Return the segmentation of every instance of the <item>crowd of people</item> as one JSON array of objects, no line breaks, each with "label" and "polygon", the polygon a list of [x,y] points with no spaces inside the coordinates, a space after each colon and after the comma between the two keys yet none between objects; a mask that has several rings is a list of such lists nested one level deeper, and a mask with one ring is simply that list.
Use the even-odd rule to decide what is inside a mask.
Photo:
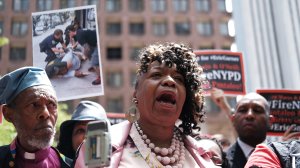
[{"label": "crowd of people", "polygon": [[[200,123],[204,122],[205,116],[205,102],[203,86],[207,81],[203,76],[202,67],[198,65],[196,57],[191,48],[184,44],[170,43],[159,43],[149,45],[142,50],[139,56],[136,84],[132,96],[132,107],[126,113],[128,120],[112,126],[110,130],[112,153],[109,167],[164,167],[171,168],[192,167],[211,168],[215,167],[232,168],[285,167],[300,167],[300,141],[291,139],[299,137],[299,133],[291,133],[291,129],[287,130],[282,140],[286,142],[275,142],[267,143],[266,138],[267,132],[272,120],[269,104],[264,97],[256,93],[248,93],[237,100],[235,108],[230,107],[224,95],[217,89],[213,89],[212,98],[215,103],[226,116],[232,121],[232,125],[236,132],[236,141],[232,145],[224,136],[216,135],[202,135],[200,131]],[[4,75],[0,80],[0,100],[1,110],[5,119],[13,124],[16,129],[17,135],[11,144],[0,147],[0,167],[50,167],[71,167],[82,168],[86,167],[84,154],[87,149],[85,145],[85,137],[87,130],[87,124],[91,121],[106,119],[106,112],[100,104],[90,101],[81,101],[74,111],[71,119],[61,123],[58,147],[51,147],[56,132],[55,127],[58,114],[58,104],[55,91],[45,70],[34,67],[24,67]],[[82,36],[90,36],[92,32],[78,31],[73,25],[67,29],[71,41],[75,34],[79,44],[84,45]],[[52,61],[56,59],[49,55],[47,61]],[[94,47],[91,56],[96,55]],[[93,43],[88,45],[93,48]]]}]

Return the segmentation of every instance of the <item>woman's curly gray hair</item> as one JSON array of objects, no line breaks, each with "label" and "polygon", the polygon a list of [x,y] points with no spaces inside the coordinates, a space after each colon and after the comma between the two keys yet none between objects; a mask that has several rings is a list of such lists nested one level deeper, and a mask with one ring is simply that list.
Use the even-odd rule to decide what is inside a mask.
[{"label": "woman's curly gray hair", "polygon": [[142,74],[147,72],[149,66],[152,62],[157,61],[161,63],[164,61],[168,67],[172,67],[175,63],[179,73],[184,77],[186,92],[186,98],[183,107],[182,111],[179,118],[182,120],[182,124],[179,126],[183,128],[183,134],[189,135],[192,133],[192,129],[201,129],[197,126],[199,122],[203,122],[205,112],[203,110],[204,99],[202,87],[205,81],[205,79],[201,77],[203,72],[203,71],[200,65],[198,65],[196,57],[192,49],[187,46],[183,44],[169,43],[164,44],[154,44],[144,48],[141,52],[139,56],[139,61],[138,65],[139,67],[137,72],[138,76],[142,75]]}]

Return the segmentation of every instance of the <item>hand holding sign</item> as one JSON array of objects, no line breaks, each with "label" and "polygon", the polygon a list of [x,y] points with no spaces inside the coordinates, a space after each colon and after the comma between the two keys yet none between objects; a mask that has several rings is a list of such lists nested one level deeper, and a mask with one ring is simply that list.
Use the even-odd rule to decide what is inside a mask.
[{"label": "hand holding sign", "polygon": [[220,89],[216,88],[213,88],[211,91],[211,97],[215,104],[220,108],[223,113],[224,111],[226,115],[230,118],[231,116],[231,108],[224,94],[224,91]]}]

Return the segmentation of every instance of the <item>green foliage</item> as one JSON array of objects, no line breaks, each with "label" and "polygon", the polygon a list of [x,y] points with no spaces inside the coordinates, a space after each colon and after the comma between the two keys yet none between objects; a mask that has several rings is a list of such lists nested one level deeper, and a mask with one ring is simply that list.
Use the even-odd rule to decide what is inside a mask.
[{"label": "green foliage", "polygon": [[[10,143],[16,136],[16,131],[13,125],[14,124],[12,124],[8,122],[3,118],[3,122],[1,126],[0,124],[0,146],[6,145]],[[71,115],[67,113],[68,106],[64,103],[59,103],[58,110],[58,117],[56,125],[57,134],[56,135],[55,141],[53,145],[54,146],[56,147],[58,137],[59,129],[60,126],[63,121],[68,120],[71,118]]]},{"label": "green foliage", "polygon": [[67,120],[71,119],[71,115],[67,113],[68,109],[68,105],[65,103],[59,103],[59,107],[58,111],[59,111],[58,117],[56,125],[56,131],[55,140],[52,146],[56,147],[57,146],[57,142],[58,140],[60,127],[61,123],[65,121],[66,120]]},{"label": "green foliage", "polygon": [[[15,137],[16,136],[16,132],[14,127],[13,124],[10,123],[5,120],[3,116],[3,121],[1,126],[0,124],[0,146],[6,145],[10,143]],[[1,113],[0,115],[2,115]]]}]

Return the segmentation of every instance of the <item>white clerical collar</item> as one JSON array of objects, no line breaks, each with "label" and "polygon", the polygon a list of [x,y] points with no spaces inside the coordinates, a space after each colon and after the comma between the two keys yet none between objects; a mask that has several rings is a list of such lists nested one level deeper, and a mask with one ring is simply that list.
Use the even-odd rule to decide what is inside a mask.
[{"label": "white clerical collar", "polygon": [[251,151],[252,153],[254,149],[255,148],[247,144],[241,140],[240,139],[239,137],[237,140],[237,141],[243,152],[245,157],[248,159],[248,158],[251,153]]},{"label": "white clerical collar", "polygon": [[27,159],[31,160],[35,159],[35,153],[31,153],[25,152],[24,154],[24,158]]}]

